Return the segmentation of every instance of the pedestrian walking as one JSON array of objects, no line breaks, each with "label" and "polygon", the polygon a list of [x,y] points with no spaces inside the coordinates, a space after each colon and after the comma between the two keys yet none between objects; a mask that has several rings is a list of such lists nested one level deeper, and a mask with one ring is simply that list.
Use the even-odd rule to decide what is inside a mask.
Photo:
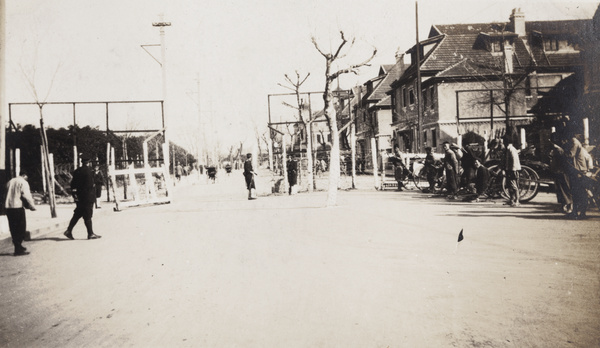
[{"label": "pedestrian walking", "polygon": [[518,150],[514,146],[512,136],[508,135],[503,138],[506,149],[504,159],[504,173],[508,184],[509,200],[508,204],[514,207],[520,206],[519,175],[521,168]]},{"label": "pedestrian walking", "polygon": [[71,189],[76,205],[74,212],[66,231],[64,233],[65,236],[70,239],[74,239],[72,231],[80,218],[83,218],[85,226],[87,230],[87,239],[97,239],[102,237],[93,232],[92,220],[94,204],[96,199],[94,184],[94,175],[90,167],[90,159],[86,157],[82,157],[82,166],[74,171],[71,183]]},{"label": "pedestrian walking", "polygon": [[25,238],[26,232],[26,216],[25,209],[36,210],[34,201],[31,194],[28,182],[28,176],[25,171],[21,171],[18,176],[12,179],[7,183],[6,190],[5,207],[14,249],[14,256],[20,256],[30,254],[22,244]]},{"label": "pedestrian walking", "polygon": [[243,173],[248,191],[248,200],[252,200],[256,199],[256,190],[254,178],[255,174],[252,163],[252,154],[248,152],[247,158],[244,164],[244,173]]},{"label": "pedestrian walking", "polygon": [[456,199],[457,189],[457,175],[459,171],[459,164],[455,152],[451,148],[449,142],[443,142],[443,148],[445,152],[444,161],[444,167],[446,175],[446,180],[447,198],[452,200]]},{"label": "pedestrian walking", "polygon": [[102,193],[102,189],[104,182],[104,176],[98,165],[97,164],[94,168],[94,178],[95,196],[96,198],[94,204],[95,202],[95,208],[97,209],[101,208],[98,204],[98,199],[101,197]]}]

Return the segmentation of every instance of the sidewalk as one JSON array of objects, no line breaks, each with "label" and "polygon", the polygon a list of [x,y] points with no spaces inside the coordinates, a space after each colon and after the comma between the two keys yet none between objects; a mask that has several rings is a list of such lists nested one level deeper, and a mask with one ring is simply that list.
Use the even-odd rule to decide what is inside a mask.
[{"label": "sidewalk", "polygon": [[[65,230],[72,216],[75,205],[74,203],[61,203],[56,205],[56,218],[52,218],[49,204],[38,204],[35,211],[26,210],[27,225],[27,229],[31,234],[31,238],[59,230]],[[94,209],[94,218],[113,211],[114,202],[107,202],[105,199],[99,203],[100,209]],[[11,236],[9,231],[0,231],[0,249],[12,247],[12,243]]]}]

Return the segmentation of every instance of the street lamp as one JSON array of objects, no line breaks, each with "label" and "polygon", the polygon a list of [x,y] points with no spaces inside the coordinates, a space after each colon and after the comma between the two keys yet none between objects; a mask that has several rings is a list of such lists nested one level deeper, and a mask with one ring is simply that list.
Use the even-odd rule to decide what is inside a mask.
[{"label": "street lamp", "polygon": [[[162,78],[163,100],[163,112],[168,114],[167,109],[167,103],[166,62],[165,32],[164,28],[168,26],[172,26],[170,22],[153,22],[152,26],[160,28],[161,50],[161,56]],[[165,145],[163,148],[164,159],[167,170],[170,174],[170,156],[168,130],[168,118],[164,117],[163,119],[164,127],[164,137]]]}]

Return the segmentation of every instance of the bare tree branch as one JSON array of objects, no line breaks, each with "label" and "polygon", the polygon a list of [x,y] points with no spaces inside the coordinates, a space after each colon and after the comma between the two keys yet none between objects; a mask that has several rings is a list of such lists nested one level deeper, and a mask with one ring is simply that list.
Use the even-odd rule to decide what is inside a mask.
[{"label": "bare tree branch", "polygon": [[328,77],[330,81],[334,80],[339,76],[343,74],[350,73],[358,74],[358,73],[357,69],[364,66],[370,66],[369,62],[375,57],[377,53],[377,49],[375,47],[371,56],[372,57],[370,57],[361,63],[353,65],[345,69],[342,69],[332,74]]},{"label": "bare tree branch", "polygon": [[322,51],[316,41],[316,39],[314,36],[310,38],[313,44],[319,53],[324,57],[329,60],[331,58],[331,54],[327,54]]}]

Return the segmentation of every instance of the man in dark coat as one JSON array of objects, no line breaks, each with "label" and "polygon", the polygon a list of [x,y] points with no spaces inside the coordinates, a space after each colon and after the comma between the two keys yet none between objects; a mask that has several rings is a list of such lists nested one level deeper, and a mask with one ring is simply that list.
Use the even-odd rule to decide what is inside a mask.
[{"label": "man in dark coat", "polygon": [[254,177],[256,174],[253,169],[252,160],[252,154],[248,152],[247,158],[244,164],[244,173],[243,173],[248,191],[248,199],[251,200],[256,199],[256,195],[255,191],[256,189],[254,179]]},{"label": "man in dark coat", "polygon": [[444,167],[446,175],[446,186],[449,199],[456,199],[457,187],[457,175],[459,171],[459,164],[454,151],[450,148],[450,144],[447,142],[443,142],[443,148],[445,152],[444,163]]},{"label": "man in dark coat", "polygon": [[92,222],[93,210],[96,198],[94,183],[94,175],[90,167],[90,159],[85,157],[82,160],[82,166],[74,171],[71,183],[71,190],[76,203],[76,207],[67,229],[64,234],[68,239],[73,239],[72,230],[79,220],[82,217],[87,230],[88,239],[97,239],[102,237],[93,232]]},{"label": "man in dark coat", "polygon": [[289,193],[291,196],[293,189],[293,185],[294,187],[297,183],[297,171],[298,169],[297,162],[294,158],[290,156],[288,159],[287,164],[288,181],[289,187]]}]

